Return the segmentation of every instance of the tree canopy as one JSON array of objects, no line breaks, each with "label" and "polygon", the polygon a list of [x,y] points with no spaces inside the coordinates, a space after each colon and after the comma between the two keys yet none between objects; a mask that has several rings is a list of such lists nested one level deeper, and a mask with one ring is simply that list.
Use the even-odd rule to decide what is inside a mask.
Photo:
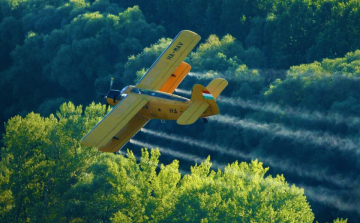
[{"label": "tree canopy", "polygon": [[126,156],[118,154],[99,154],[95,148],[80,147],[79,140],[92,124],[104,115],[104,105],[90,104],[83,113],[81,106],[75,106],[71,103],[64,103],[56,114],[45,118],[31,112],[25,117],[15,116],[6,123],[6,133],[3,138],[5,147],[3,149],[1,190],[4,195],[1,200],[2,211],[0,220],[11,222],[67,221],[136,222],[228,222],[232,221],[257,222],[282,221],[312,222],[314,217],[303,191],[294,185],[290,186],[282,176],[264,176],[269,169],[263,167],[256,159],[250,163],[241,163],[235,162],[227,166],[222,170],[211,170],[210,157],[198,165],[192,166],[190,174],[182,175],[179,171],[179,162],[175,160],[167,165],[159,163],[160,151],[143,149],[139,161],[132,152],[128,151]]}]

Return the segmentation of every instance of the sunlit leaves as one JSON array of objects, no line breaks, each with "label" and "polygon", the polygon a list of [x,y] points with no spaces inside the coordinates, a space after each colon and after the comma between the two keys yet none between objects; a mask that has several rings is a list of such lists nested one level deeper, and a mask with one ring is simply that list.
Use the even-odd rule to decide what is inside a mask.
[{"label": "sunlit leaves", "polygon": [[196,52],[191,54],[191,60],[190,62],[194,70],[207,70],[224,71],[237,64],[241,63],[239,59],[244,51],[242,44],[236,41],[232,36],[228,35],[224,36],[221,40],[215,35],[211,35],[206,42],[200,45]]},{"label": "sunlit leaves", "polygon": [[0,185],[3,195],[3,200],[0,201],[4,208],[5,219],[13,219],[8,221],[31,219],[33,221],[41,221],[59,218],[61,208],[65,206],[62,195],[77,181],[77,176],[92,163],[96,150],[88,148],[84,149],[80,147],[79,141],[88,129],[86,124],[91,110],[94,117],[98,114],[103,115],[104,107],[93,105],[87,109],[86,115],[82,116],[82,110],[81,106],[76,107],[71,103],[65,103],[60,108],[56,116],[51,115],[47,118],[43,118],[38,114],[30,113],[25,117],[16,116],[9,120],[6,126],[6,133],[4,136],[4,148],[2,149],[1,170],[1,178]]},{"label": "sunlit leaves", "polygon": [[[176,160],[168,166],[161,165],[160,170],[156,170],[158,166],[158,159],[160,154],[158,150],[151,150],[151,156],[147,150],[142,150],[142,156],[138,163],[132,152],[128,151],[128,159],[120,155],[105,154],[99,157],[90,169],[91,173],[82,178],[73,189],[80,189],[85,192],[93,190],[94,197],[80,197],[80,191],[72,204],[76,205],[86,201],[91,203],[93,198],[97,200],[95,209],[104,210],[105,204],[109,211],[113,213],[111,218],[112,222],[182,222],[186,221],[195,222],[242,221],[257,222],[280,221],[293,221],[312,222],[314,217],[308,204],[302,190],[294,186],[290,187],[282,176],[263,178],[268,168],[263,168],[261,163],[254,161],[250,164],[236,162],[227,166],[224,171],[210,171],[211,165],[209,158],[199,165],[192,167],[191,174],[181,178]],[[98,215],[104,212],[99,212],[99,214],[93,215],[93,220]],[[83,219],[90,219],[87,214]],[[107,200],[101,198],[106,194]]]},{"label": "sunlit leaves", "polygon": [[[191,171],[191,175],[187,175],[179,182],[179,201],[176,205],[176,211],[170,215],[167,221],[180,222],[188,221],[193,222],[198,222],[202,221],[209,222],[229,222],[233,221],[240,222],[261,222],[284,221],[293,221],[312,222],[314,217],[308,205],[302,190],[295,187],[289,187],[282,176],[278,176],[275,178],[270,177],[263,178],[268,168],[263,168],[261,163],[254,161],[250,164],[244,163],[232,163],[225,167],[224,171],[210,171],[211,164],[208,158],[207,160],[198,166],[193,167]],[[297,209],[299,213],[294,212],[293,208]],[[293,203],[295,199],[297,203]]]},{"label": "sunlit leaves", "polygon": [[[268,98],[272,100],[283,101],[280,103],[284,103],[291,105],[300,105],[314,107],[321,109],[330,109],[332,105],[339,104],[347,100],[354,101],[349,99],[349,97],[360,94],[357,87],[357,79],[359,75],[360,51],[355,51],[347,54],[344,58],[330,59],[325,59],[321,62],[316,62],[309,64],[305,64],[291,67],[285,80],[281,80],[275,81],[265,93]],[[345,109],[341,112],[351,112]],[[281,95],[286,95],[286,97],[282,97]]]},{"label": "sunlit leaves", "polygon": [[[25,211],[33,215],[33,220],[41,218],[37,213],[44,213],[35,211],[40,207],[38,205],[44,203],[36,203],[45,195],[44,191],[46,187],[50,164],[44,151],[51,143],[48,137],[49,132],[51,132],[56,121],[53,115],[45,119],[34,113],[30,113],[24,118],[17,116],[8,121],[6,128],[6,134],[4,138],[5,147],[2,151],[2,155],[6,158],[1,162],[5,162],[6,167],[10,170],[8,171],[9,182],[4,189],[11,190],[13,197],[13,207],[10,213],[10,219],[22,219],[26,217]],[[47,207],[42,206],[42,210],[46,211]],[[25,207],[30,204],[31,206]]]}]

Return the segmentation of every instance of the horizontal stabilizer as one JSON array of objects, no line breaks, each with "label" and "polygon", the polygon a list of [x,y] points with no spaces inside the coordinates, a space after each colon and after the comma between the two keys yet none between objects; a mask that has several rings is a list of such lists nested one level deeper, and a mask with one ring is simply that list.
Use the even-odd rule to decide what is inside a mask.
[{"label": "horizontal stabilizer", "polygon": [[181,115],[177,121],[178,124],[182,125],[186,125],[193,124],[205,111],[209,106],[209,104],[205,101],[194,101],[186,111]]}]

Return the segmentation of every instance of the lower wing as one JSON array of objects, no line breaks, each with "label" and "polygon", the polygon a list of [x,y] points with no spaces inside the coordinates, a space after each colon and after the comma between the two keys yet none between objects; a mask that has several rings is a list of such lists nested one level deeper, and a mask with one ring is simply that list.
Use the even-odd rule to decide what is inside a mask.
[{"label": "lower wing", "polygon": [[88,146],[99,147],[97,148],[103,147],[109,143],[122,129],[128,125],[128,124],[137,114],[148,101],[142,98],[140,95],[129,94],[121,101],[91,130],[88,133],[81,141],[81,144]]},{"label": "lower wing", "polygon": [[112,138],[108,144],[104,146],[99,148],[99,151],[106,152],[115,152],[119,150],[137,133],[137,132],[150,120],[139,115],[135,115],[116,135]]}]

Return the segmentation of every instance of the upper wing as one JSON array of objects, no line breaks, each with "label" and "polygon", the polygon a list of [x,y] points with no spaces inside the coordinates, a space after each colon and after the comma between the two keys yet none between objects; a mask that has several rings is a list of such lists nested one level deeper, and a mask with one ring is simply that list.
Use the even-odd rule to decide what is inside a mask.
[{"label": "upper wing", "polygon": [[175,70],[191,51],[200,40],[201,38],[199,35],[191,31],[185,30],[179,33],[171,43],[163,52],[161,55],[144,75],[141,80],[137,83],[136,87],[145,89],[154,90],[159,90],[164,84]]},{"label": "upper wing", "polygon": [[129,94],[121,101],[91,130],[88,133],[81,141],[81,144],[88,146],[98,147],[102,147],[106,145],[117,133],[119,133],[122,128],[127,125],[127,124],[138,112],[148,101],[138,95],[134,94]]},{"label": "upper wing", "polygon": [[112,138],[108,144],[104,146],[99,148],[99,151],[106,152],[115,152],[122,148],[145,124],[150,120],[139,115],[135,115],[116,135]]},{"label": "upper wing", "polygon": [[184,62],[182,62],[171,75],[161,88],[160,87],[159,91],[170,93],[173,93],[174,91],[179,85],[185,77],[189,72],[191,68],[191,67],[188,63]]}]

